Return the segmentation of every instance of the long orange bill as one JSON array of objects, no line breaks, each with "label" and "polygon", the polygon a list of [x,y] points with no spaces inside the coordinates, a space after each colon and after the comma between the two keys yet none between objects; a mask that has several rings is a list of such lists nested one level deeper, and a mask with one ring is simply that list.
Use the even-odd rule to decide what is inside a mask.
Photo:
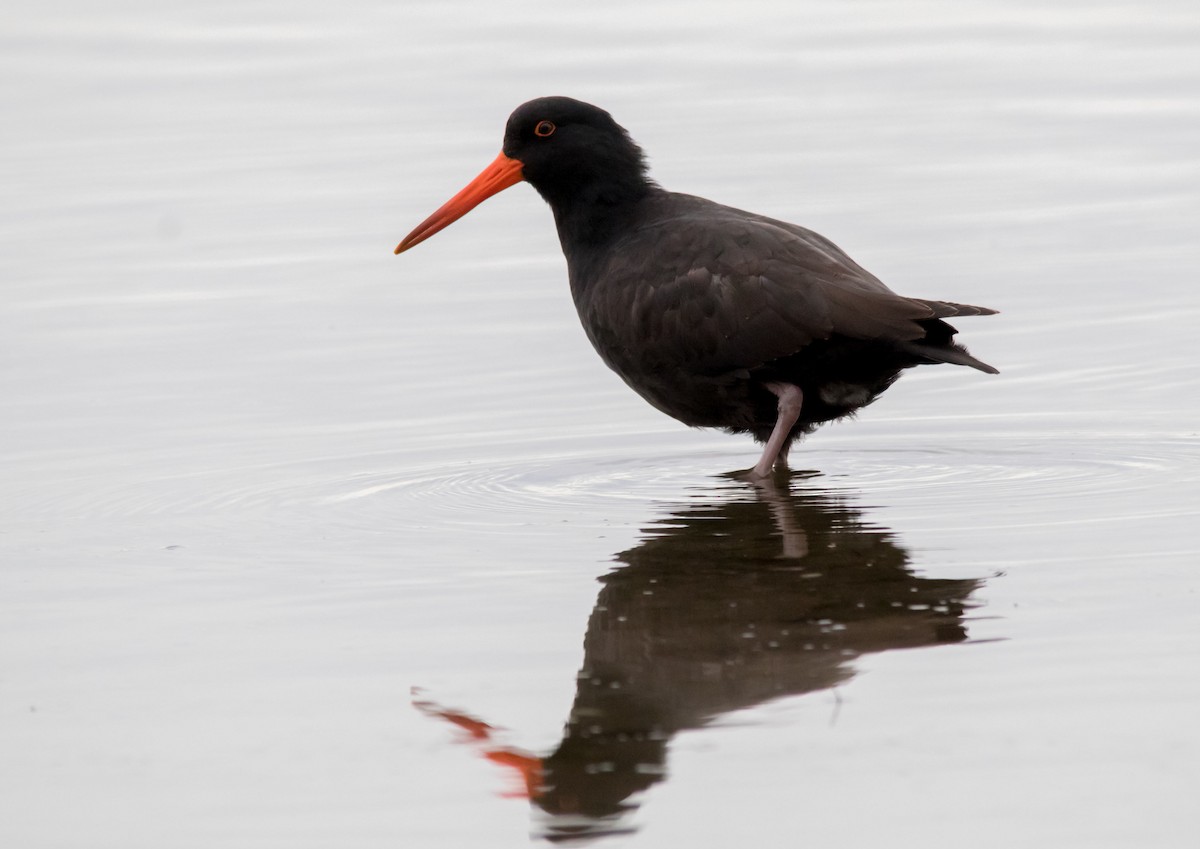
[{"label": "long orange bill", "polygon": [[522,164],[519,160],[511,158],[501,152],[490,165],[465,187],[406,236],[395,249],[395,254],[399,254],[428,238],[463,216],[487,198],[523,180]]}]

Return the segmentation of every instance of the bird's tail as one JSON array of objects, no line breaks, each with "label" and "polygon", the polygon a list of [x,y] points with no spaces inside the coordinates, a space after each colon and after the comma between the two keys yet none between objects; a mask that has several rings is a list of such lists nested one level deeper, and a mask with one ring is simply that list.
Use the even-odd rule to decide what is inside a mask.
[{"label": "bird's tail", "polygon": [[995,309],[973,305],[914,298],[913,299],[931,308],[934,312],[934,316],[938,318],[944,318],[962,316],[972,316],[993,315],[999,313]]},{"label": "bird's tail", "polygon": [[930,363],[947,363],[968,366],[989,374],[999,374],[998,369],[972,356],[965,347],[952,341],[957,329],[941,319],[952,317],[965,317],[997,314],[994,309],[972,305],[922,299],[912,299],[932,309],[936,317],[917,321],[926,331],[924,338],[901,343],[904,349]]},{"label": "bird's tail", "polygon": [[931,363],[948,363],[958,365],[968,366],[989,374],[999,374],[999,370],[992,366],[974,357],[961,345],[957,344],[935,347],[923,345],[917,342],[903,344],[904,349]]}]

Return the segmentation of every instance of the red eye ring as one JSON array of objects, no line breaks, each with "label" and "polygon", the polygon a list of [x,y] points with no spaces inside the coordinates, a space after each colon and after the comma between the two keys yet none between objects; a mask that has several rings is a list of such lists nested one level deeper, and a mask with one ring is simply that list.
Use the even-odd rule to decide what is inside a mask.
[{"label": "red eye ring", "polygon": [[544,120],[538,123],[534,129],[534,133],[536,136],[545,138],[550,136],[556,131],[556,126],[552,121]]}]

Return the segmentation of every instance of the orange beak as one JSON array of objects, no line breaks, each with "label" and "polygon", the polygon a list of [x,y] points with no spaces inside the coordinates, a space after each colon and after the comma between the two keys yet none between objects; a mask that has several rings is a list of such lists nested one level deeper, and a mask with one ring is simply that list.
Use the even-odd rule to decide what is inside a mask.
[{"label": "orange beak", "polygon": [[430,237],[466,214],[487,198],[523,180],[522,164],[519,160],[511,158],[501,152],[490,165],[465,187],[406,236],[395,249],[395,254],[399,254]]}]

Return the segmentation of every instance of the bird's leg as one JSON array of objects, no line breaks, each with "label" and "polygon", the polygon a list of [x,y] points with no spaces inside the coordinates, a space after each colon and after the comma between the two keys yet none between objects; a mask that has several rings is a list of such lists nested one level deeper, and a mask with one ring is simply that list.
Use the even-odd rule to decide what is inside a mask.
[{"label": "bird's leg", "polygon": [[778,397],[778,413],[777,420],[758,463],[751,471],[750,476],[756,478],[764,478],[769,475],[777,460],[782,457],[783,461],[782,467],[786,469],[786,448],[791,430],[799,418],[803,402],[803,392],[797,385],[771,382],[764,386]]}]

